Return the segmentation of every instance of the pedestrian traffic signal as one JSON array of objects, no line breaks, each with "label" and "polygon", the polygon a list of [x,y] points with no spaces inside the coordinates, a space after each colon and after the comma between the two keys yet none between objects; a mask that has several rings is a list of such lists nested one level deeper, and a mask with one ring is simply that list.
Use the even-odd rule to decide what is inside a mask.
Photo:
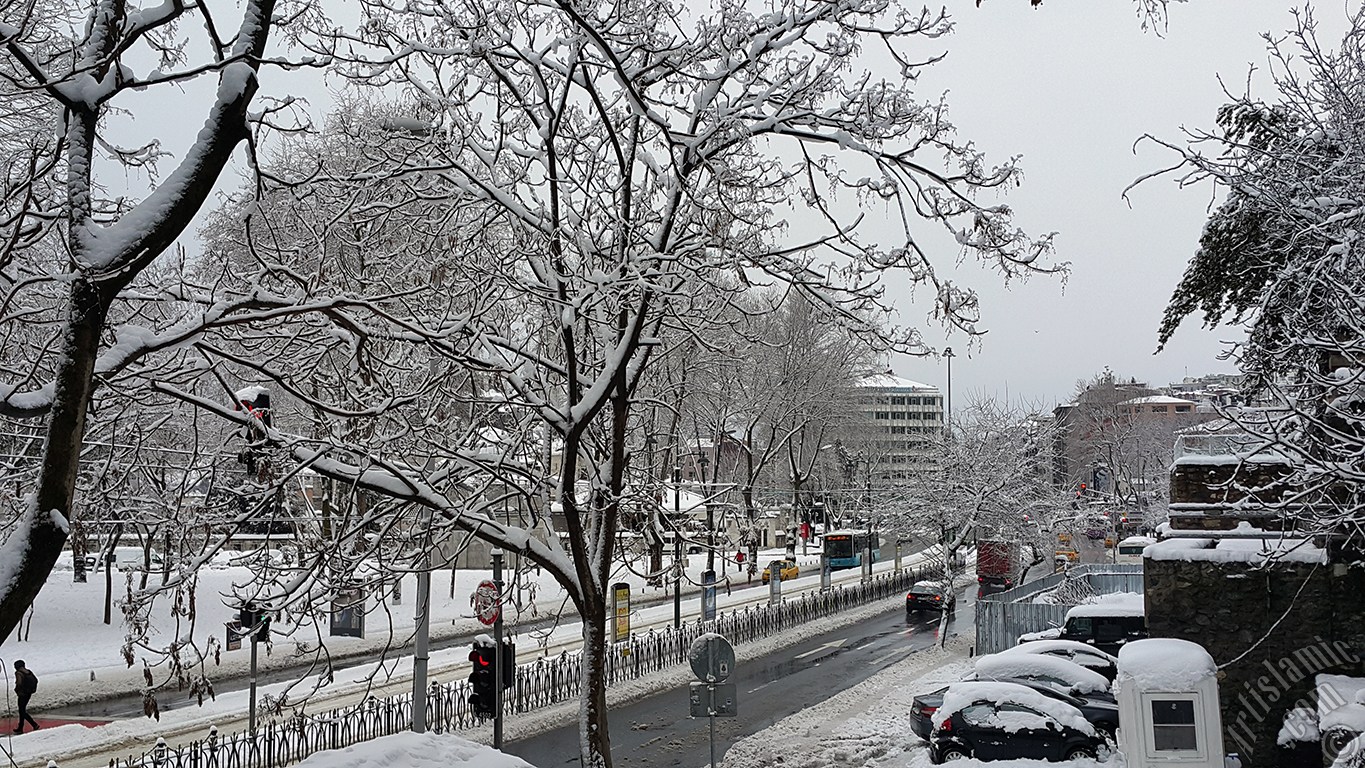
[{"label": "pedestrian traffic signal", "polygon": [[469,679],[472,690],[469,701],[474,714],[481,718],[491,718],[495,716],[496,700],[496,681],[494,669],[494,646],[484,645],[476,642],[470,652],[469,658],[473,666]]}]

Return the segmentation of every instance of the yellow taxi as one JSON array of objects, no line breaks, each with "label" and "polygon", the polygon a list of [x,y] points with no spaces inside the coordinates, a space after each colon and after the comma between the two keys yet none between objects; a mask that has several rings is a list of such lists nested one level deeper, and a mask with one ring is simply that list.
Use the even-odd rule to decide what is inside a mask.
[{"label": "yellow taxi", "polygon": [[1058,542],[1067,544],[1071,543],[1072,538],[1070,533],[1064,532],[1058,532]]},{"label": "yellow taxi", "polygon": [[1064,557],[1068,560],[1073,563],[1079,562],[1080,557],[1078,552],[1073,549],[1060,549],[1055,551],[1054,555],[1054,559]]},{"label": "yellow taxi", "polygon": [[769,583],[770,573],[775,570],[779,573],[779,580],[784,581],[795,578],[799,576],[799,568],[794,560],[772,560],[766,568],[762,570],[762,582],[765,584]]}]

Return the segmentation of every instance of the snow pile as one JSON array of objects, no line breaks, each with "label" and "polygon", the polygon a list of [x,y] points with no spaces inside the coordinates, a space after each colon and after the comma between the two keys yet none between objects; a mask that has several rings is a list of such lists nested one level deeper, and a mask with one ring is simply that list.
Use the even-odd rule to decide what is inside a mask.
[{"label": "snow pile", "polygon": [[404,732],[359,743],[347,748],[316,753],[297,764],[297,768],[389,768],[394,765],[410,768],[535,768],[522,759],[450,734]]},{"label": "snow pile", "polygon": [[1277,746],[1291,746],[1295,742],[1307,742],[1311,743],[1320,741],[1321,736],[1318,725],[1317,713],[1311,709],[1303,707],[1297,707],[1285,713],[1283,724],[1277,736]]},{"label": "snow pile", "polygon": [[1318,706],[1318,721],[1320,730],[1325,733],[1337,729],[1343,729],[1358,733],[1365,733],[1365,679],[1341,675],[1327,674],[1319,674],[1316,678]]},{"label": "snow pile", "polygon": [[1311,539],[1290,537],[1279,533],[1268,533],[1243,521],[1236,528],[1213,537],[1185,538],[1171,538],[1149,546],[1144,551],[1144,558],[1159,561],[1188,561],[1259,564],[1265,562],[1283,562],[1321,564],[1327,564],[1327,553],[1313,543]]},{"label": "snow pile", "polygon": [[1122,646],[1118,655],[1119,674],[1116,683],[1119,688],[1135,687],[1137,691],[1158,692],[1182,692],[1195,690],[1199,683],[1216,676],[1217,667],[1213,659],[1203,647],[1193,642],[1171,638],[1151,638],[1133,641]]},{"label": "snow pile", "polygon": [[1009,678],[1038,679],[1046,682],[1048,678],[1064,681],[1069,688],[1079,694],[1107,692],[1110,684],[1103,676],[1066,659],[1046,655],[1030,654],[993,654],[979,657],[975,665],[976,672],[983,679],[1005,679]]},{"label": "snow pile", "polygon": [[[932,724],[937,729],[952,715],[976,702],[1009,703],[1030,709],[1048,716],[1065,726],[1089,735],[1095,735],[1094,728],[1075,707],[1024,686],[1005,682],[987,682],[978,681],[956,683],[950,686],[944,694],[943,703],[933,715]],[[1038,727],[1037,723],[1028,723],[1012,720],[1001,720],[997,724],[1004,729],[1012,732],[1022,728]]]},{"label": "snow pile", "polygon": [[1112,616],[1136,616],[1140,617],[1145,615],[1145,599],[1141,593],[1126,592],[1099,595],[1093,601],[1071,608],[1066,615],[1067,620],[1077,617]]}]

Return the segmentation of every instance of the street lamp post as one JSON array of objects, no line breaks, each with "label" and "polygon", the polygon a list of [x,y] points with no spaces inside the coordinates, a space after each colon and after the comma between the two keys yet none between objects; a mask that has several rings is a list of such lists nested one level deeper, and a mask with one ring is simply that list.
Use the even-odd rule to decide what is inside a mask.
[{"label": "street lamp post", "polygon": [[681,622],[681,611],[680,584],[683,570],[682,553],[682,533],[679,528],[680,508],[681,466],[675,465],[673,471],[674,498],[672,527],[674,534],[674,628],[680,628]]},{"label": "street lamp post", "polygon": [[945,429],[951,437],[952,423],[952,377],[951,364],[952,360],[955,355],[951,347],[945,347],[943,355],[946,359],[947,368],[946,385],[945,412]]},{"label": "street lamp post", "polygon": [[707,570],[714,572],[715,552],[714,507],[710,500],[706,477],[706,473],[709,460],[704,453],[700,453],[697,462],[700,469],[700,485],[706,510],[707,544]]}]

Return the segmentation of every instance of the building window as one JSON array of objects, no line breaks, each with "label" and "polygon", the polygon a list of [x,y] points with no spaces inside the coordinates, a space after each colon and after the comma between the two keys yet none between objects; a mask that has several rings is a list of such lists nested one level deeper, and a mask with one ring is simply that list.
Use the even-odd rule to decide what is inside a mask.
[{"label": "building window", "polygon": [[906,397],[894,396],[891,399],[891,405],[905,405]]},{"label": "building window", "polygon": [[890,428],[891,434],[904,434],[907,428],[903,426],[894,426]]},{"label": "building window", "polygon": [[885,411],[877,411],[874,415],[875,419],[880,420],[889,420],[889,413]]},{"label": "building window", "polygon": [[1152,412],[1157,413],[1164,413],[1168,412],[1168,406],[1164,405],[1153,405],[1152,408]]},{"label": "building window", "polygon": [[1191,406],[1187,405],[1179,405],[1175,406],[1175,413],[1187,413],[1191,412]]},{"label": "building window", "polygon": [[892,411],[891,414],[891,420],[904,420],[907,418],[907,414],[903,412],[899,411]]},{"label": "building window", "polygon": [[1188,699],[1152,699],[1150,702],[1153,726],[1154,751],[1197,751],[1197,728],[1195,716],[1195,701]]}]

